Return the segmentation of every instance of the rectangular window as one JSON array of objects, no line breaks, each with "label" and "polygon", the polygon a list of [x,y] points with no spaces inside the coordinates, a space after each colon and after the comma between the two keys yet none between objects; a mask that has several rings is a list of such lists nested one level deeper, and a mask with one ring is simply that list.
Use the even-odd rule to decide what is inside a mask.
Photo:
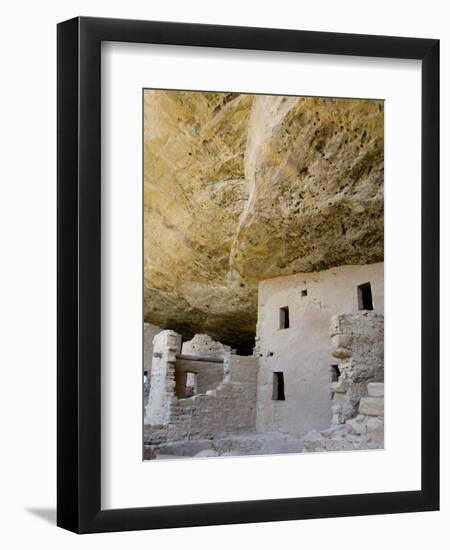
[{"label": "rectangular window", "polygon": [[186,396],[189,397],[197,394],[197,373],[191,372],[187,372],[186,383]]},{"label": "rectangular window", "polygon": [[372,292],[370,283],[366,283],[358,286],[358,306],[359,310],[373,310]]},{"label": "rectangular window", "polygon": [[340,372],[338,365],[331,365],[330,368],[330,376],[331,382],[337,382],[339,379],[341,373]]},{"label": "rectangular window", "polygon": [[192,372],[188,372],[181,370],[175,370],[175,394],[178,399],[183,399],[191,397],[197,394],[198,391],[197,386],[197,373]]},{"label": "rectangular window", "polygon": [[285,307],[280,308],[280,321],[279,328],[282,329],[288,329],[290,325],[289,316],[289,309],[287,306]]},{"label": "rectangular window", "polygon": [[273,387],[272,400],[285,400],[284,376],[283,372],[273,372]]}]

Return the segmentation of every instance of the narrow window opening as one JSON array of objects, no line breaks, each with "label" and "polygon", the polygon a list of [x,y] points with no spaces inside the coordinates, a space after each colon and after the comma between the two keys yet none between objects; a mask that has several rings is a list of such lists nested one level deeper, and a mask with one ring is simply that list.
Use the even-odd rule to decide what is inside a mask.
[{"label": "narrow window opening", "polygon": [[307,295],[307,289],[305,289],[301,291],[301,295],[302,297],[306,297]]},{"label": "narrow window opening", "polygon": [[197,374],[192,372],[187,372],[186,381],[186,386],[185,395],[186,397],[190,397],[197,394]]},{"label": "narrow window opening", "polygon": [[273,387],[272,400],[285,400],[284,372],[273,372]]},{"label": "narrow window opening", "polygon": [[288,329],[290,325],[289,314],[289,309],[287,306],[285,307],[280,308],[280,329]]},{"label": "narrow window opening", "polygon": [[148,371],[144,371],[143,378],[144,384],[148,383]]},{"label": "narrow window opening", "polygon": [[330,368],[330,374],[331,382],[336,382],[338,381],[341,374],[338,365],[331,365]]},{"label": "narrow window opening", "polygon": [[197,373],[185,371],[175,371],[175,394],[178,399],[182,399],[191,397],[198,393],[198,388]]},{"label": "narrow window opening", "polygon": [[358,286],[358,304],[359,310],[373,310],[373,304],[371,287],[370,283],[366,283]]}]

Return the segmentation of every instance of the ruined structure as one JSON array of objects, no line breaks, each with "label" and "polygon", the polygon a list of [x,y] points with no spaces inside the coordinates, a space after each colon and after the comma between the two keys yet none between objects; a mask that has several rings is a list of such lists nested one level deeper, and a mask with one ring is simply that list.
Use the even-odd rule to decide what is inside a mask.
[{"label": "ruined structure", "polygon": [[144,457],[256,454],[354,448],[381,448],[383,424],[379,394],[383,380],[384,105],[382,101],[221,93],[145,90],[144,95],[144,318],[147,324],[144,330]]},{"label": "ruined structure", "polygon": [[171,330],[153,331],[150,395],[145,408],[144,442],[146,458],[162,458],[174,456],[205,456],[377,448],[383,447],[384,428],[383,415],[384,348],[383,341],[383,263],[364,266],[344,266],[313,274],[299,274],[260,282],[256,344],[252,356],[241,356],[229,347],[204,334],[182,344],[181,335]]},{"label": "ruined structure", "polygon": [[182,353],[181,338],[175,331],[165,330],[155,336],[153,342],[153,358],[150,382],[150,394],[145,413],[145,420],[148,425],[145,437],[148,443],[147,450],[151,458],[154,449],[161,450],[161,444],[176,442],[181,444],[182,454],[186,451],[184,441],[220,439],[231,433],[247,430],[254,430],[256,414],[256,381],[258,365],[257,359],[252,356],[245,357],[232,354],[231,349],[216,342],[205,335],[198,335],[190,342],[183,344],[183,350],[191,351],[191,355]]}]

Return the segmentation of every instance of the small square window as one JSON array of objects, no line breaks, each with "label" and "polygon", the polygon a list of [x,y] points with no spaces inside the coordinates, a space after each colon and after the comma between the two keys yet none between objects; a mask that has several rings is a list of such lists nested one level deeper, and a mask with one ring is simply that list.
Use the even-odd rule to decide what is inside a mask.
[{"label": "small square window", "polygon": [[301,292],[301,296],[304,297],[308,296],[307,295],[307,289],[303,289]]}]

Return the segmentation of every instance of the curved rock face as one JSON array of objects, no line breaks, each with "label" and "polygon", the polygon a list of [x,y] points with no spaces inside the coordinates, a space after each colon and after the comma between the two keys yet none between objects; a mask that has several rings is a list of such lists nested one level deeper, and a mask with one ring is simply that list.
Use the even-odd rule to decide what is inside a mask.
[{"label": "curved rock face", "polygon": [[257,288],[259,280],[286,274],[319,270],[339,265],[377,262],[383,259],[383,104],[379,101],[344,100],[216,93],[159,91],[147,90],[144,95],[144,313],[146,321],[182,333],[186,339],[201,331],[243,352],[251,350],[255,332]]}]

